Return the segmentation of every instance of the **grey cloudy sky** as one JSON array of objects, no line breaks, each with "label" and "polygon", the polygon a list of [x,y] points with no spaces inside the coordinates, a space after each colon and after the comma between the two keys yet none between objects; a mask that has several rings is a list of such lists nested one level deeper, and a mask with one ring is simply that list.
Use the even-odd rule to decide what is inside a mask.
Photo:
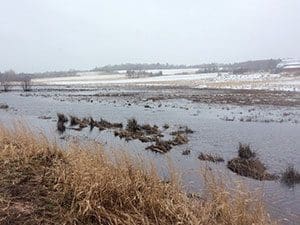
[{"label": "grey cloudy sky", "polygon": [[183,1],[175,0],[89,0],[0,0],[0,71],[14,69],[19,72],[30,72],[52,70],[87,69],[106,64],[116,64],[128,62],[167,62],[177,64],[195,64],[207,62],[231,62],[252,59],[293,57],[298,59],[300,55],[300,0],[187,0]]}]

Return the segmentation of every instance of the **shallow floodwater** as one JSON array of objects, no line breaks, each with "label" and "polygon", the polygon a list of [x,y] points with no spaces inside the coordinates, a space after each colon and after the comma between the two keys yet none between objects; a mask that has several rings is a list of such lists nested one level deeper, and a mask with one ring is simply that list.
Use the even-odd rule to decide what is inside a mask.
[{"label": "shallow floodwater", "polygon": [[[249,143],[256,151],[271,173],[280,174],[287,165],[292,164],[300,171],[300,123],[296,122],[300,119],[300,108],[263,106],[257,107],[245,107],[226,105],[210,105],[194,103],[184,100],[166,100],[159,102],[153,102],[149,101],[142,104],[133,104],[129,106],[126,99],[118,101],[105,100],[89,102],[85,101],[59,101],[49,97],[24,97],[15,91],[11,93],[0,93],[0,103],[6,103],[10,106],[8,110],[0,110],[0,120],[4,123],[18,119],[25,119],[27,123],[36,127],[50,138],[63,142],[70,137],[78,137],[100,141],[108,149],[123,149],[133,154],[157,162],[162,176],[167,176],[166,168],[170,159],[175,167],[182,175],[183,182],[187,191],[198,191],[202,186],[199,176],[201,168],[207,166],[225,176],[228,181],[243,180],[249,187],[251,191],[259,189],[264,193],[264,197],[271,214],[277,217],[287,224],[297,224],[300,220],[300,185],[290,188],[277,181],[267,181],[263,182],[241,177],[233,173],[226,168],[226,163],[213,164],[196,159],[200,152],[220,154],[227,161],[237,156],[238,143]],[[127,119],[134,117],[141,123],[156,124],[161,127],[166,123],[171,126],[165,133],[175,130],[181,125],[186,125],[196,132],[189,135],[189,144],[175,147],[168,153],[164,155],[157,154],[144,150],[147,145],[137,141],[126,142],[117,138],[109,131],[100,132],[96,129],[90,133],[89,127],[81,131],[67,130],[62,136],[56,132],[56,116],[57,112],[82,117],[92,117],[97,120],[101,118],[113,122],[121,122],[125,123]],[[238,118],[231,122],[224,118],[248,116],[255,113],[256,122],[241,122]],[[294,116],[290,119],[282,122],[259,122],[272,119],[278,121],[281,115],[290,113]],[[190,148],[191,154],[187,156],[182,156],[182,151]],[[52,119],[40,119],[41,116],[48,116]],[[151,108],[144,108],[145,103]],[[65,140],[59,138],[63,136]]]}]

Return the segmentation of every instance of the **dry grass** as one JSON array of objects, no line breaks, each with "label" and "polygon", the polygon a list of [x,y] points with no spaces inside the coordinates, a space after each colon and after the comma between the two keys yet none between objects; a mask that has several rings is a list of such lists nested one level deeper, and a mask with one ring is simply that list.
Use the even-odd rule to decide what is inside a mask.
[{"label": "dry grass", "polygon": [[60,149],[54,144],[50,143],[44,138],[35,136],[24,128],[11,131],[0,125],[0,224],[141,224],[162,224],[201,224],[205,225],[216,224],[241,225],[266,224],[272,224],[259,199],[254,198],[240,190],[229,192],[223,185],[218,183],[213,179],[206,179],[207,189],[202,193],[200,198],[189,197],[181,188],[180,183],[176,177],[167,182],[163,182],[159,177],[154,167],[143,165],[140,161],[132,159],[128,156],[124,155],[107,156],[100,146],[94,145],[83,149],[76,146],[71,146],[65,151]]},{"label": "dry grass", "polygon": [[253,158],[257,155],[256,154],[255,152],[251,150],[250,145],[246,144],[239,143],[239,147],[238,152],[239,157],[243,159],[248,159]]},{"label": "dry grass", "polygon": [[264,164],[257,158],[253,158],[247,159],[237,157],[228,161],[227,166],[230,170],[242,176],[248,177],[259,180],[274,180],[278,179],[278,176],[269,173],[266,168]]},{"label": "dry grass", "polygon": [[256,153],[255,152],[251,150],[250,146],[247,144],[243,144],[239,143],[238,155],[239,156],[228,161],[227,166],[230,170],[242,176],[249,177],[259,180],[274,180],[278,179],[278,176],[274,174],[270,174],[265,166],[256,155]]},{"label": "dry grass", "polygon": [[215,154],[205,153],[200,153],[200,156],[199,154],[198,159],[204,161],[219,162],[224,162],[224,159],[220,156]]}]

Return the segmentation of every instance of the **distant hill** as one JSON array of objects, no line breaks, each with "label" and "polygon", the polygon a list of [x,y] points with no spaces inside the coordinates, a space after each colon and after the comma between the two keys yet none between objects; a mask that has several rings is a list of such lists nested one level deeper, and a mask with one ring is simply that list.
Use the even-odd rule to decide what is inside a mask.
[{"label": "distant hill", "polygon": [[279,59],[268,59],[264,60],[257,60],[241,62],[231,63],[226,64],[218,63],[203,64],[193,65],[176,65],[165,63],[167,64],[155,63],[136,63],[138,64],[130,63],[114,65],[108,65],[101,67],[97,67],[90,71],[98,71],[109,72],[123,70],[143,70],[166,69],[178,69],[197,68],[202,70],[200,71],[215,72],[222,69],[222,71],[233,72],[237,70],[250,71],[248,72],[267,71],[271,71],[276,69],[277,64],[282,61]]},{"label": "distant hill", "polygon": [[282,61],[279,59],[270,59],[268,60],[259,60],[242,62],[231,64],[229,64],[230,66],[233,70],[240,69],[245,69],[249,71],[268,71],[275,70],[277,65]]},{"label": "distant hill", "polygon": [[[225,63],[215,63],[192,65],[177,65],[165,63],[136,63],[138,64],[130,63],[114,65],[108,65],[101,67],[97,67],[89,71],[101,72],[104,74],[110,74],[113,72],[115,73],[120,70],[131,71],[161,70],[166,69],[186,69],[193,68],[198,69],[197,73],[201,73],[220,72],[218,71],[237,73],[257,72],[261,71],[266,72],[276,72],[276,66],[283,60],[279,59],[267,59],[263,60],[257,60],[224,64]],[[0,80],[6,79],[13,80],[18,80],[24,77],[38,78],[53,77],[76,76],[80,72],[89,72],[86,70],[79,70],[57,71],[51,71],[39,73],[33,73],[29,74],[21,73],[17,74],[12,70],[1,73],[0,71]]]},{"label": "distant hill", "polygon": [[144,70],[163,69],[176,69],[187,68],[190,66],[182,65],[174,65],[166,63],[167,64],[155,63],[136,63],[138,64],[131,63],[127,63],[125,64],[112,65],[108,65],[101,67],[97,67],[92,70],[93,71],[103,71],[108,72],[122,70]]}]

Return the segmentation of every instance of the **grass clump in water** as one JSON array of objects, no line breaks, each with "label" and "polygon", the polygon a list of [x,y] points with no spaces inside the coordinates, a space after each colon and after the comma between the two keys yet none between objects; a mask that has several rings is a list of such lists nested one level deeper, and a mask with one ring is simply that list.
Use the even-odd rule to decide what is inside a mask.
[{"label": "grass clump in water", "polygon": [[58,121],[58,122],[63,123],[68,122],[68,118],[62,113],[57,113]]},{"label": "grass clump in water", "polygon": [[228,161],[227,166],[230,170],[242,176],[249,177],[259,180],[275,180],[279,178],[276,175],[268,173],[267,169],[265,166],[256,155],[256,153],[251,150],[249,145],[239,143],[238,155],[239,156]]},{"label": "grass clump in water", "polygon": [[253,151],[251,149],[249,144],[245,144],[239,143],[239,147],[238,152],[239,157],[243,159],[248,159],[252,158],[256,156],[256,153]]},{"label": "grass clump in water", "polygon": [[204,154],[206,153],[200,153],[200,156],[199,154],[198,159],[204,161],[219,162],[224,162],[224,160],[221,156],[217,155],[209,154],[210,153]]},{"label": "grass clump in water", "polygon": [[136,119],[134,118],[130,119],[128,119],[126,129],[127,131],[135,133],[136,132],[140,131],[141,129],[141,128]]},{"label": "grass clump in water", "polygon": [[281,179],[281,181],[289,186],[294,186],[295,184],[299,184],[300,182],[300,173],[294,168],[295,167],[291,165],[287,167],[283,173]]}]

